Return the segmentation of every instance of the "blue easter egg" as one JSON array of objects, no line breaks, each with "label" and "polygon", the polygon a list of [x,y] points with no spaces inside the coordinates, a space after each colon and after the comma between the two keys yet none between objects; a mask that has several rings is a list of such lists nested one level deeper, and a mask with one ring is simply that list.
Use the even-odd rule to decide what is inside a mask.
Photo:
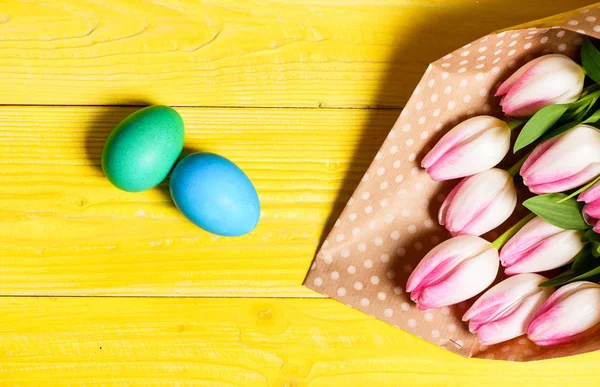
[{"label": "blue easter egg", "polygon": [[240,236],[248,233],[256,227],[260,217],[260,204],[258,195],[251,181],[239,167],[229,160],[221,156],[210,153],[195,153],[187,156],[180,161],[173,170],[170,181],[170,189],[173,200],[179,210],[192,222],[206,231],[223,236]]}]

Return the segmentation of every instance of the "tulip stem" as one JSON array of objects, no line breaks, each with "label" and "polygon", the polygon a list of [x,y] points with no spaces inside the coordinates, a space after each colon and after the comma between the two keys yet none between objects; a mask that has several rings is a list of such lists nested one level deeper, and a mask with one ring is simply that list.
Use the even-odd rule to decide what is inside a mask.
[{"label": "tulip stem", "polygon": [[528,153],[523,157],[515,164],[508,169],[507,170],[508,173],[513,177],[515,177],[519,172],[523,164],[524,164],[530,153]]},{"label": "tulip stem", "polygon": [[600,175],[593,180],[587,184],[581,187],[567,196],[557,202],[557,204],[559,204],[572,198],[578,195],[592,186],[599,181],[600,181]]},{"label": "tulip stem", "polygon": [[512,130],[511,131],[519,127],[527,122],[528,121],[524,119],[520,120],[516,119],[515,120],[511,120],[507,122],[508,127]]},{"label": "tulip stem", "polygon": [[522,227],[536,216],[534,213],[530,213],[522,219],[517,223],[510,228],[499,237],[491,243],[498,250],[500,250],[504,244],[518,232]]}]

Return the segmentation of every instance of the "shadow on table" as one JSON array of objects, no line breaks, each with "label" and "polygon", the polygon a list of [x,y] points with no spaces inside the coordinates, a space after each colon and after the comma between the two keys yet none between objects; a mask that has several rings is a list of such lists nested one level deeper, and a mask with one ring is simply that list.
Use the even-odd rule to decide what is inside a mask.
[{"label": "shadow on table", "polygon": [[86,130],[85,148],[88,161],[94,168],[103,173],[101,163],[102,151],[105,143],[112,130],[116,127],[116,125],[133,112],[151,104],[143,100],[137,100],[130,106],[112,106],[110,105],[102,106],[97,110],[95,107]]}]

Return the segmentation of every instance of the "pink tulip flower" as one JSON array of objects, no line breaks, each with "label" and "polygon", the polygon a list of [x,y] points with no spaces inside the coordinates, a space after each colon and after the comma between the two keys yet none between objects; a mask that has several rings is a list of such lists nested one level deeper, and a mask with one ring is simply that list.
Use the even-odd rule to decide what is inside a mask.
[{"label": "pink tulip flower", "polygon": [[469,331],[477,336],[481,344],[490,345],[505,341],[525,334],[528,326],[537,311],[553,292],[554,288],[542,288],[538,286],[548,279],[538,274],[528,273],[510,277],[499,283],[484,293],[463,316],[463,321],[469,321]]},{"label": "pink tulip flower", "polygon": [[498,164],[508,152],[510,145],[510,129],[505,122],[490,116],[477,116],[464,121],[447,132],[424,158],[421,164],[433,181],[441,181],[468,176],[487,170]]},{"label": "pink tulip flower", "polygon": [[584,246],[581,240],[584,231],[578,230],[565,230],[551,224],[539,217],[535,217],[516,233],[504,246],[500,252],[500,262],[505,268],[505,274],[509,275],[523,273],[540,272],[557,268],[572,262]]},{"label": "pink tulip flower", "polygon": [[527,330],[527,337],[539,346],[548,346],[565,343],[579,338],[597,328],[600,321],[600,285],[585,281],[579,281],[564,286],[559,289],[543,304],[534,317]]},{"label": "pink tulip flower", "polygon": [[583,216],[586,223],[593,227],[593,228],[596,233],[600,233],[600,224],[597,223],[600,218],[600,182],[598,182],[583,192],[578,196],[578,200],[586,203],[583,208]]},{"label": "pink tulip flower", "polygon": [[443,242],[431,250],[420,262],[414,270],[407,281],[406,290],[411,293],[411,298],[416,304],[419,309],[426,310],[455,304],[466,300],[478,294],[484,290],[494,281],[499,267],[498,252],[490,243],[479,237],[471,235],[456,236]]},{"label": "pink tulip flower", "polygon": [[495,228],[504,222],[513,212],[517,203],[517,195],[512,176],[506,171],[494,168],[484,172],[465,178],[451,191],[442,204],[438,214],[439,224],[445,226],[453,236],[466,234],[481,235]]},{"label": "pink tulip flower", "polygon": [[586,184],[600,174],[600,130],[587,125],[579,125],[567,131],[538,145],[527,159],[521,168],[520,173],[523,178],[524,184],[528,186],[530,191],[537,194],[560,192],[566,191]]},{"label": "pink tulip flower", "polygon": [[566,56],[557,54],[549,54],[537,58],[525,64],[504,82],[498,89],[495,96],[503,96],[500,103],[506,115],[514,117],[528,117],[533,115],[543,107],[553,104],[564,104],[575,102],[580,96],[583,89],[585,74],[582,67]]}]

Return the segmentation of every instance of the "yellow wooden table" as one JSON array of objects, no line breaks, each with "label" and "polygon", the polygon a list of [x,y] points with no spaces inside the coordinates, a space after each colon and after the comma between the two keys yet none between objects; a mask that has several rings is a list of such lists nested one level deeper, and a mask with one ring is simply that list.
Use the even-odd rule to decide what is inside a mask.
[{"label": "yellow wooden table", "polygon": [[[428,63],[458,47],[493,30],[589,4],[594,0],[197,0],[0,0],[0,311],[0,386],[437,386],[576,385],[600,381],[600,353],[534,363],[495,362],[463,359],[300,286],[320,241],[372,159]],[[255,183],[263,203],[262,220],[253,234],[239,238],[219,238],[206,234],[184,220],[171,203],[166,184],[145,193],[131,194],[117,190],[104,178],[98,163],[103,142],[116,123],[140,106],[155,103],[173,105],[186,122],[186,151],[210,150],[230,158],[244,168]]]}]

